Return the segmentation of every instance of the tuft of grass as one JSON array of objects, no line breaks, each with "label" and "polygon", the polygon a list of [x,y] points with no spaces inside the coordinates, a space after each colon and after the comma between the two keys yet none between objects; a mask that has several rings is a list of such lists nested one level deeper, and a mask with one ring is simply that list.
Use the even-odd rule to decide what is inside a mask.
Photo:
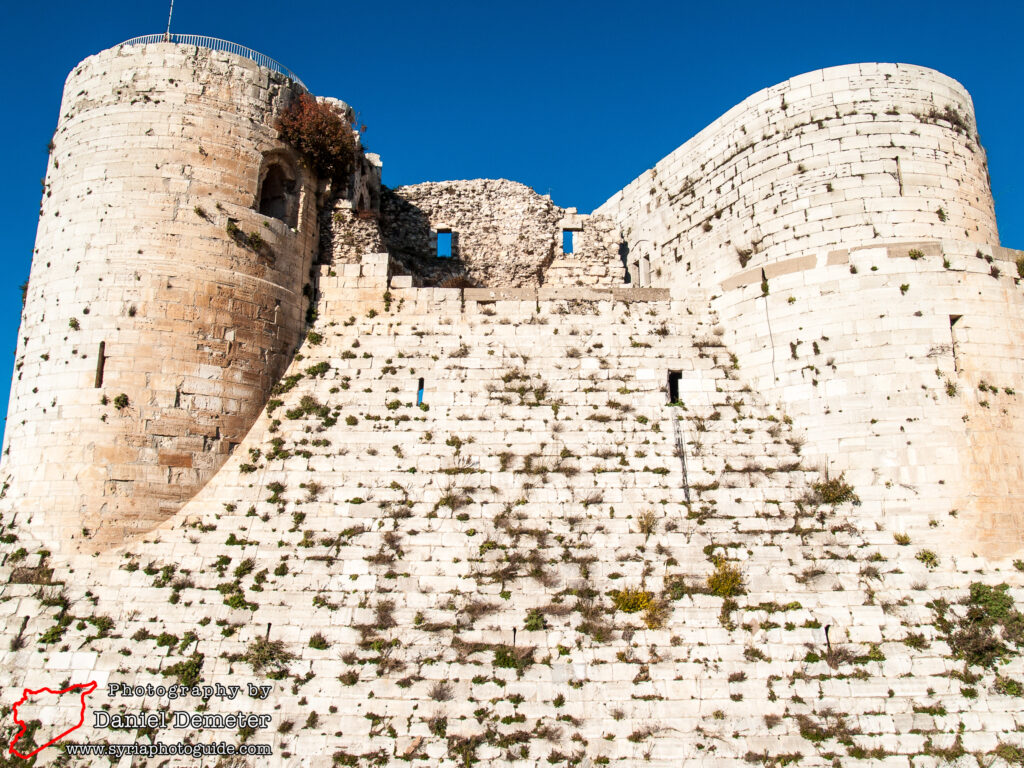
[{"label": "tuft of grass", "polygon": [[451,700],[453,695],[452,687],[447,681],[438,681],[434,683],[429,692],[429,696],[432,700],[440,702]]},{"label": "tuft of grass", "polygon": [[667,620],[671,610],[669,603],[665,599],[654,598],[649,603],[643,614],[643,620],[646,626],[650,629],[658,629],[662,628]]},{"label": "tuft of grass", "polygon": [[710,593],[719,597],[728,598],[744,594],[745,588],[743,577],[741,571],[722,557],[715,560],[715,571],[707,578],[707,586]]},{"label": "tuft of grass", "polygon": [[845,481],[845,472],[837,477],[813,484],[812,488],[818,502],[835,506],[849,502],[856,506],[860,504],[860,500],[852,486]]},{"label": "tuft of grass", "polygon": [[998,693],[1009,696],[1019,697],[1024,696],[1024,685],[1018,680],[997,674],[995,679],[994,688]]},{"label": "tuft of grass", "polygon": [[637,524],[639,532],[645,535],[645,537],[649,537],[652,533],[656,532],[657,526],[657,518],[653,511],[648,510],[639,514],[637,518]]},{"label": "tuft of grass", "polygon": [[187,659],[165,668],[160,673],[165,677],[175,677],[180,685],[187,687],[194,687],[200,680],[200,673],[203,665],[204,655],[200,653],[195,652]]},{"label": "tuft of grass", "polygon": [[530,609],[527,614],[524,626],[527,631],[537,631],[545,629],[547,625],[547,623],[543,613],[537,609]]},{"label": "tuft of grass", "polygon": [[639,588],[626,587],[622,590],[616,590],[611,593],[612,600],[616,610],[620,610],[626,613],[633,613],[645,611],[649,608],[654,598],[651,593]]},{"label": "tuft of grass", "polygon": [[915,558],[929,569],[933,569],[938,566],[940,561],[938,555],[932,551],[927,549],[919,551],[915,556]]},{"label": "tuft of grass", "polygon": [[993,586],[978,582],[970,584],[969,595],[960,601],[960,607],[954,610],[945,600],[933,600],[928,605],[936,615],[935,625],[943,635],[955,658],[963,659],[967,665],[993,667],[1010,654],[1008,643],[1018,646],[1024,645],[1024,616],[1016,608],[1006,583]]},{"label": "tuft of grass", "polygon": [[248,664],[256,674],[267,670],[274,672],[283,672],[288,664],[295,658],[282,641],[265,639],[261,638],[253,641],[242,656],[241,660]]},{"label": "tuft of grass", "polygon": [[533,658],[534,648],[517,648],[505,645],[497,645],[492,647],[494,654],[494,666],[501,668],[515,669],[520,677],[524,670],[535,663]]}]

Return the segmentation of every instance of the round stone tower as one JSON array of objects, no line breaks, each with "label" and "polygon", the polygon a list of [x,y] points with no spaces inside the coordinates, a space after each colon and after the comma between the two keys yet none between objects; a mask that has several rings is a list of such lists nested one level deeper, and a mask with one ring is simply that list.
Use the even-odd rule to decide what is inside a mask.
[{"label": "round stone tower", "polygon": [[317,244],[317,180],[290,147],[279,140],[274,118],[304,89],[296,81],[245,56],[197,45],[162,43],[121,45],[85,59],[67,78],[50,157],[26,302],[22,318],[3,454],[3,468],[18,515],[49,548],[107,549],[153,528],[180,508],[217,470],[250,427],[301,338],[308,302],[311,265]]},{"label": "round stone tower", "polygon": [[[871,525],[883,519],[922,542],[989,556],[1016,555],[1024,546],[1024,400],[1024,296],[1020,290],[1024,253],[1000,246],[985,152],[981,145],[971,97],[962,84],[934,70],[909,64],[863,63],[808,72],[748,97],[597,209],[618,221],[628,245],[630,271],[640,284],[704,293],[720,324],[723,339],[752,389],[781,405],[807,437],[802,449],[803,464],[847,475],[864,502],[860,515]],[[939,533],[939,519],[954,518],[958,529]]]},{"label": "round stone tower", "polygon": [[770,278],[777,262],[827,251],[905,241],[955,239],[995,245],[999,241],[985,153],[980,144],[971,97],[960,83],[934,70],[907,64],[868,63],[838,66],[801,75],[748,97],[604,203],[597,211],[618,220],[630,250],[630,270],[639,283],[658,286],[684,285],[716,292],[723,281],[752,279],[759,283],[762,268]]}]

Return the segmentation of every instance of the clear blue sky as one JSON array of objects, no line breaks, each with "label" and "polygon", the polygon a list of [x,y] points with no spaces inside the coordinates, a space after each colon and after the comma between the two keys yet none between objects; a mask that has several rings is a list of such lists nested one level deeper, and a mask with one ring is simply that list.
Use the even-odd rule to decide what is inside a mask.
[{"label": "clear blue sky", "polygon": [[[353,105],[368,128],[366,145],[383,156],[386,185],[461,178],[511,178],[553,195],[556,203],[589,211],[732,106],[755,91],[806,71],[858,61],[900,61],[935,68],[963,82],[974,98],[982,141],[988,152],[1002,244],[1024,249],[1024,48],[1022,3],[862,1],[856,3],[739,1],[731,3],[557,2],[372,2],[177,0],[172,30],[224,38],[255,48],[292,68],[315,94],[339,97]],[[5,39],[0,55],[7,78],[5,93],[6,181],[0,188],[5,279],[0,290],[0,400],[6,403],[20,311],[19,286],[29,272],[47,144],[55,128],[63,80],[80,59],[131,37],[165,30],[168,3],[145,0],[57,3],[6,2],[3,8]]]}]

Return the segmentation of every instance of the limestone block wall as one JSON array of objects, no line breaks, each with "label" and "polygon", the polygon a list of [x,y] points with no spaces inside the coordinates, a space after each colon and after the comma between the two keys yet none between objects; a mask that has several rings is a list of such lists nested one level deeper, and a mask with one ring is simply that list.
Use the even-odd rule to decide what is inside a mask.
[{"label": "limestone block wall", "polygon": [[[406,276],[387,278],[388,254],[368,254],[357,264],[323,265],[318,320],[274,398],[216,477],[152,534],[95,557],[41,554],[16,520],[0,517],[0,688],[9,707],[24,688],[66,679],[98,681],[92,711],[258,713],[270,719],[253,733],[232,729],[156,729],[145,733],[157,742],[266,744],[273,756],[238,758],[234,765],[478,765],[538,768],[565,763],[626,766],[875,765],[1002,765],[1021,748],[1023,659],[1013,637],[1024,577],[1010,562],[958,555],[873,519],[890,501],[857,485],[861,508],[818,499],[819,474],[800,453],[801,431],[751,385],[745,362],[737,371],[720,319],[699,294],[661,289],[593,290],[414,288]],[[106,684],[266,685],[267,697],[112,696]],[[1004,609],[1004,657],[987,665],[966,662],[953,634],[993,619]],[[90,716],[75,738],[82,742],[137,743],[137,729],[96,729]],[[708,577],[728,567],[744,588],[713,589]],[[677,372],[679,405],[668,404],[667,372]],[[945,516],[934,530],[954,539],[958,519]],[[647,596],[648,611],[621,601],[626,591]],[[198,764],[195,757],[169,757],[168,768]],[[26,720],[47,715],[30,704],[20,711]],[[63,760],[55,746],[39,762]],[[0,736],[14,738],[10,718]]]},{"label": "limestone block wall", "polygon": [[613,216],[623,228],[635,277],[641,284],[702,286],[714,292],[716,283],[743,268],[762,268],[776,261],[844,245],[882,244],[911,239],[954,239],[999,244],[984,151],[980,146],[970,96],[959,83],[933,70],[905,64],[855,64],[806,73],[747,98],[603,204],[597,211]]},{"label": "limestone block wall", "polygon": [[741,285],[726,283],[722,294],[713,300],[743,372],[755,389],[780,403],[806,432],[805,457],[835,474],[842,471],[869,497],[888,499],[880,508],[893,526],[927,538],[938,521],[953,523],[956,535],[942,534],[943,547],[993,556],[1018,552],[1024,544],[1024,361],[1024,293],[1015,263],[1024,253],[959,241],[931,241],[888,246],[855,248],[822,255],[807,268],[768,278],[766,296],[759,277]]},{"label": "limestone block wall", "polygon": [[[2,462],[22,519],[30,518],[48,546],[81,539],[101,548],[148,529],[167,518],[211,476],[246,433],[302,335],[312,257],[317,241],[316,182],[278,138],[272,120],[297,92],[292,82],[241,57],[183,45],[158,44],[113,48],[84,60],[68,77],[50,159],[25,310],[22,319]],[[294,172],[295,226],[259,213],[259,185],[273,156],[287,162]]]}]

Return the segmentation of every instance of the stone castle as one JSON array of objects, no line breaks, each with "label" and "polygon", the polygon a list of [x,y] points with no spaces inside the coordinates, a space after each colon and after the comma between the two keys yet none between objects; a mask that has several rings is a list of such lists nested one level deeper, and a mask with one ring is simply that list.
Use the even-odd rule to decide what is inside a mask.
[{"label": "stone castle", "polygon": [[[1024,253],[1000,246],[983,150],[968,93],[954,80],[916,65],[863,63],[811,72],[750,96],[587,216],[509,180],[449,181],[386,189],[379,156],[363,151],[344,180],[319,178],[308,157],[281,137],[278,120],[307,90],[291,72],[253,51],[201,37],[139,38],[86,59],[69,75],[51,148],[0,465],[1,701],[6,744],[16,735],[9,711],[25,689],[97,680],[96,705],[116,714],[178,710],[269,715],[258,727],[112,730],[87,723],[73,737],[107,745],[226,742],[239,754],[202,757],[204,765],[899,765],[1024,763],[1024,616],[1014,606],[1024,587],[1024,353]],[[267,698],[111,696],[107,684],[271,685]],[[195,755],[83,758],[53,745],[37,755],[43,764],[196,765]],[[20,747],[57,729],[74,707],[36,706]],[[323,98],[351,123],[347,104]]]}]

